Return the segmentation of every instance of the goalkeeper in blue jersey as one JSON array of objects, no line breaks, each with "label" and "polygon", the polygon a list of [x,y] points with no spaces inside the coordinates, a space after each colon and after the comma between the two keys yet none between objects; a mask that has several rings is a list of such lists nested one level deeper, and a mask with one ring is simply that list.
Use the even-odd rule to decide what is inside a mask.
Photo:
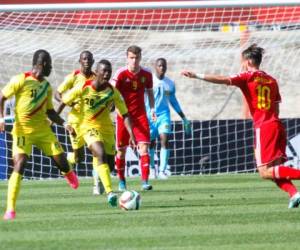
[{"label": "goalkeeper in blue jersey", "polygon": [[[190,121],[187,120],[179,104],[175,94],[176,93],[174,81],[169,78],[165,76],[167,69],[167,63],[166,59],[162,58],[158,58],[155,63],[155,73],[153,73],[153,87],[155,102],[155,112],[157,116],[156,122],[151,119],[151,111],[149,105],[149,100],[146,101],[146,106],[148,118],[150,126],[151,141],[150,150],[150,162],[151,170],[150,168],[152,178],[167,179],[166,171],[169,155],[168,140],[168,136],[171,132],[171,123],[169,103],[173,108],[183,120],[185,132],[187,135],[191,134],[191,128]],[[158,177],[156,174],[154,161],[154,157],[155,139],[159,136],[161,142],[160,159],[160,165],[158,171]]]}]

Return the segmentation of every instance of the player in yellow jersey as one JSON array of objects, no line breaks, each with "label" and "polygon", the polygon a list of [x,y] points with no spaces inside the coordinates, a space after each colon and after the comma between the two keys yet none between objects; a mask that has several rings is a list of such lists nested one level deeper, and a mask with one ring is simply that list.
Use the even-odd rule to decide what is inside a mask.
[{"label": "player in yellow jersey", "polygon": [[130,136],[130,141],[135,147],[135,141],[126,105],[119,91],[109,83],[112,71],[111,63],[107,60],[101,60],[97,65],[95,80],[87,80],[84,85],[74,88],[63,96],[62,100],[65,105],[73,105],[74,100],[81,99],[82,122],[81,124],[80,131],[97,164],[93,166],[98,173],[104,186],[106,192],[108,196],[108,201],[111,206],[117,206],[117,197],[115,193],[113,193],[111,182],[109,165],[107,163],[107,155],[113,155],[115,152],[114,126],[110,117],[110,110],[114,104],[119,114],[123,117],[126,128]]},{"label": "player in yellow jersey", "polygon": [[15,96],[15,121],[12,132],[13,140],[13,171],[8,182],[7,207],[4,217],[5,220],[11,220],[16,218],[16,202],[20,187],[21,179],[24,171],[25,165],[31,153],[33,145],[42,150],[47,156],[51,156],[54,160],[57,166],[66,179],[70,186],[75,190],[79,184],[76,174],[70,168],[61,146],[51,129],[47,118],[56,123],[64,126],[70,133],[74,133],[74,129],[69,125],[57,114],[53,108],[52,99],[52,89],[49,83],[45,77],[50,75],[52,68],[52,63],[50,54],[44,50],[37,50],[33,56],[33,66],[30,72],[23,73],[13,77],[10,81],[2,90],[0,94],[0,132],[4,131],[5,125],[3,116],[4,110],[4,103],[9,98]]},{"label": "player in yellow jersey", "polygon": [[[63,82],[59,85],[57,90],[55,93],[55,97],[57,101],[61,102],[62,95],[71,89],[79,85],[84,84],[86,80],[91,80],[95,79],[95,73],[91,70],[94,63],[93,55],[89,50],[85,50],[80,53],[79,59],[80,69],[75,70],[71,73],[66,76]],[[70,139],[73,151],[72,153],[68,153],[67,158],[72,165],[79,164],[84,160],[84,140],[79,130],[80,128],[80,124],[81,116],[79,99],[74,101],[74,104],[76,101],[76,105],[74,105],[68,115],[68,123],[74,128],[77,135],[76,137],[71,135]],[[98,195],[104,192],[103,186],[99,179],[98,175],[93,172],[94,181],[93,194]],[[63,109],[64,105],[60,105],[57,111],[60,114]],[[114,155],[111,159],[114,161]],[[114,162],[110,164],[114,166]]]}]

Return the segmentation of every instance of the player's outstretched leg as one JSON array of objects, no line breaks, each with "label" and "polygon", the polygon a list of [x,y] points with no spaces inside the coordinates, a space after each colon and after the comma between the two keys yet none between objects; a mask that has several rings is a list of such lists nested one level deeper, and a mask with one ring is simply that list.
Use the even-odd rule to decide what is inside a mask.
[{"label": "player's outstretched leg", "polygon": [[111,180],[110,171],[109,165],[106,163],[102,163],[95,167],[95,169],[100,177],[101,181],[103,184],[105,191],[107,194],[107,198],[108,202],[112,207],[116,207],[117,205],[117,195],[113,192],[112,188],[112,184]]},{"label": "player's outstretched leg", "polygon": [[77,189],[79,185],[79,181],[77,176],[70,166],[69,165],[69,164],[66,157],[65,157],[64,153],[60,153],[62,154],[52,156],[54,161],[64,177],[71,188],[76,189]]},{"label": "player's outstretched leg", "polygon": [[96,169],[97,165],[99,165],[96,157],[93,157],[93,169],[92,173],[93,177],[93,195],[100,195],[104,193],[105,191],[103,184],[98,173]]},{"label": "player's outstretched leg", "polygon": [[72,189],[77,189],[79,185],[79,181],[77,176],[73,170],[68,171],[70,172],[64,174],[63,172],[64,177],[69,185]]}]

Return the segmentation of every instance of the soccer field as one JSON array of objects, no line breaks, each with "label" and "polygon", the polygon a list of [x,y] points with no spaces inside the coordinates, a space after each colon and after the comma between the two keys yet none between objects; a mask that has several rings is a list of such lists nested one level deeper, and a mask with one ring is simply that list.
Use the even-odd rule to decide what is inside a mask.
[{"label": "soccer field", "polygon": [[[92,179],[82,179],[80,188],[75,191],[70,189],[63,180],[35,181],[23,181],[17,208],[17,220],[10,222],[0,220],[0,249],[134,249],[138,250],[149,249],[186,249],[299,249],[300,241],[300,209],[287,210],[287,195],[277,189],[272,182],[263,181],[256,175],[239,175],[173,177],[166,181],[153,181],[154,191],[141,192],[142,200],[142,208],[138,211],[125,212],[118,208],[109,208],[106,202],[105,196],[91,196]],[[6,195],[7,182],[0,182],[1,209],[3,213]],[[127,184],[132,189],[139,190],[140,184],[139,179],[130,179]],[[113,187],[117,186],[116,178]]]}]

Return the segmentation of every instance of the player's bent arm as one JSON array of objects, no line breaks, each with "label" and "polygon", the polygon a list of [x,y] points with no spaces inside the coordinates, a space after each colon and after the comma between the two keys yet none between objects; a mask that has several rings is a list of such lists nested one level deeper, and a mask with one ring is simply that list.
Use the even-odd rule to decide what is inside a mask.
[{"label": "player's bent arm", "polygon": [[0,93],[0,132],[4,131],[5,129],[4,111],[4,104],[7,99],[5,96],[4,97],[1,91]]},{"label": "player's bent arm", "polygon": [[62,94],[60,92],[56,90],[54,95],[55,99],[59,102],[62,102]]},{"label": "player's bent arm", "polygon": [[69,133],[75,136],[76,134],[74,129],[69,125],[65,122],[65,120],[60,117],[54,109],[48,109],[47,111],[47,115],[49,119],[53,122],[57,124],[65,127],[65,129],[69,131]]},{"label": "player's bent arm", "polygon": [[219,84],[223,84],[230,85],[231,83],[230,77],[226,76],[219,75],[207,74],[203,74],[197,73],[190,71],[182,71],[182,73],[181,74],[187,77],[197,79],[204,80],[212,83]]},{"label": "player's bent arm", "polygon": [[60,114],[65,107],[67,105],[65,104],[62,102],[61,102],[58,107],[56,111],[58,115],[59,114]]}]

